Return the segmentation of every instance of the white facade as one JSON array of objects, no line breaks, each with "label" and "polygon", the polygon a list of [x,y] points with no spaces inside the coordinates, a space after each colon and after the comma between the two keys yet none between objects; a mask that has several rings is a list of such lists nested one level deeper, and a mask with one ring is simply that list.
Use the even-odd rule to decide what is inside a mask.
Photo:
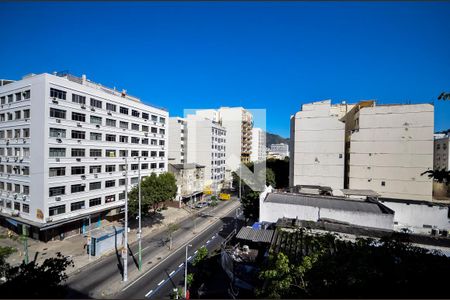
[{"label": "white facade", "polygon": [[129,184],[137,184],[137,156],[141,156],[141,175],[145,176],[153,172],[159,173],[167,170],[167,111],[146,105],[138,99],[91,82],[84,77],[79,78],[68,75],[62,77],[44,73],[28,77],[0,87],[0,97],[2,104],[0,114],[0,188],[1,196],[0,204],[1,214],[19,216],[21,220],[34,222],[43,225],[60,221],[67,221],[78,216],[92,214],[102,210],[119,207],[124,204],[125,176],[125,157],[128,161],[128,172]]},{"label": "white facade", "polygon": [[349,170],[348,177],[350,189],[369,189],[379,193],[381,197],[432,201],[432,180],[426,176],[421,176],[420,174],[433,168],[434,107],[430,104],[394,105],[378,105],[374,104],[370,106],[362,107],[354,115],[350,122],[354,121],[354,125],[349,137],[350,144],[349,155]]},{"label": "white facade", "polygon": [[287,144],[282,143],[278,144],[271,144],[270,147],[270,154],[279,156],[283,159],[288,156],[289,156],[289,145]]},{"label": "white facade", "polygon": [[253,128],[252,131],[252,149],[250,157],[251,161],[253,162],[266,160],[266,133],[260,128]]},{"label": "white facade", "polygon": [[347,105],[331,105],[331,100],[326,100],[302,105],[302,110],[291,117],[290,186],[301,185],[315,185],[328,186],[334,189],[342,189],[344,186],[345,144],[345,124],[338,120],[346,113]]},{"label": "white facade", "polygon": [[226,139],[227,141],[228,135],[227,130],[217,123],[209,119],[196,115],[188,115],[186,119],[186,132],[187,136],[186,157],[186,163],[196,163],[205,166],[205,185],[215,187],[225,179]]},{"label": "white facade", "polygon": [[443,169],[447,171],[450,170],[450,158],[449,160],[450,150],[449,144],[450,140],[450,136],[446,135],[434,139],[434,164],[433,166],[434,170],[441,170]]},{"label": "white facade", "polygon": [[184,163],[186,156],[186,141],[187,137],[186,132],[186,119],[178,117],[171,117],[169,120],[169,138],[168,153],[168,157],[169,163],[175,164]]}]

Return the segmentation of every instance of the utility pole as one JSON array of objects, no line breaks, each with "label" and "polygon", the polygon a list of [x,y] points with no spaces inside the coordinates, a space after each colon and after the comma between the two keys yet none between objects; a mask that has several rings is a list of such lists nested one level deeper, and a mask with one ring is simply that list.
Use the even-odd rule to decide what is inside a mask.
[{"label": "utility pole", "polygon": [[89,246],[88,257],[88,261],[92,260],[91,259],[92,244],[91,229],[91,215],[89,215],[88,230],[88,242]]},{"label": "utility pole", "polygon": [[184,297],[186,300],[187,290],[187,275],[188,259],[188,248],[193,246],[191,244],[187,244],[186,246],[185,259],[185,268],[184,285]]},{"label": "utility pole", "polygon": [[127,271],[127,266],[128,248],[127,250],[128,244],[128,164],[127,157],[125,157],[125,168],[126,172],[125,185],[125,218],[124,239],[123,264],[124,262],[123,269],[123,282],[127,282],[128,276]]},{"label": "utility pole", "polygon": [[138,233],[138,237],[139,257],[139,271],[142,271],[142,244],[141,237],[142,233],[141,226],[141,171],[140,173],[141,168],[140,163],[140,159],[141,157],[139,155],[138,160],[138,208],[138,216],[139,220]]}]

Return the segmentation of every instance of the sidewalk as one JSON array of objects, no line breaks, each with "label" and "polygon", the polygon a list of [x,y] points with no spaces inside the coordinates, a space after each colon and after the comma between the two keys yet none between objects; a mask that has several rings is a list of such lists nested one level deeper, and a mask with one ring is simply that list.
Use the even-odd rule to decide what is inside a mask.
[{"label": "sidewalk", "polygon": [[[67,270],[67,274],[71,274],[83,267],[101,258],[102,257],[88,257],[85,246],[87,239],[80,234],[75,236],[69,237],[61,241],[50,241],[46,243],[28,238],[28,245],[29,261],[34,260],[36,254],[39,265],[47,258],[55,256],[58,251],[64,255],[69,256],[73,259],[75,266]],[[143,237],[151,234],[155,234],[167,228],[168,223],[180,222],[191,215],[186,209],[169,207],[167,209],[160,212],[163,217],[160,223],[155,224],[150,227],[142,226],[142,233]],[[24,246],[22,241],[15,235],[14,239],[7,238],[7,229],[0,227],[0,235],[5,237],[0,239],[0,246],[9,246],[18,250],[8,257],[7,262],[12,265],[18,265],[24,260]],[[131,229],[129,235],[129,244],[136,242],[136,233],[137,229]],[[113,222],[108,225],[113,225]]]}]

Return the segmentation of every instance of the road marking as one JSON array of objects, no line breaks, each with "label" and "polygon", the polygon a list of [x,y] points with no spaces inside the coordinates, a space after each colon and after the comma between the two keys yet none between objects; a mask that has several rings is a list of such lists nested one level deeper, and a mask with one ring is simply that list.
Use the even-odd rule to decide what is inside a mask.
[{"label": "road marking", "polygon": [[181,268],[184,264],[185,263],[181,263],[178,267],[179,268]]},{"label": "road marking", "polygon": [[171,271],[173,272],[169,273],[169,276],[172,276],[175,272],[176,271]]},{"label": "road marking", "polygon": [[210,243],[210,240],[209,240],[205,243],[208,244]]},{"label": "road marking", "polygon": [[212,239],[215,239],[216,238],[215,234],[213,237],[212,235]]},{"label": "road marking", "polygon": [[154,290],[150,290],[145,296],[146,297],[148,297],[153,291]]},{"label": "road marking", "polygon": [[158,287],[159,286],[163,283],[164,283],[164,280],[162,280],[162,281],[158,283]]},{"label": "road marking", "polygon": [[193,253],[196,254],[198,253],[198,250],[197,250]]},{"label": "road marking", "polygon": [[187,260],[190,260],[192,257],[193,256],[189,256]]}]

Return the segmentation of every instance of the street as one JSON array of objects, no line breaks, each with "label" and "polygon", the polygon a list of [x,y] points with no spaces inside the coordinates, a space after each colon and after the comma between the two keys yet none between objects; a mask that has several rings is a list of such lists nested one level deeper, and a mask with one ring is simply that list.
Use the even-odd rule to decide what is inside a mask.
[{"label": "street", "polygon": [[[139,277],[136,282],[132,282],[131,275],[128,283],[121,282],[122,278],[122,261],[119,252],[101,259],[82,269],[78,273],[74,274],[68,279],[67,283],[69,291],[66,298],[84,298],[89,297],[93,298],[112,297],[119,290],[119,295],[126,294],[134,295],[142,297],[153,288],[164,278],[163,270],[170,269],[168,275],[173,270],[177,272],[176,268],[180,263],[176,264],[180,257],[184,257],[184,247],[163,259],[169,251],[165,241],[167,238],[167,231],[163,231],[153,236],[144,237],[142,241],[143,248],[142,255],[143,264],[147,266],[159,264],[156,268],[151,269]],[[211,245],[216,245],[220,239],[219,234],[212,240],[212,236],[219,232],[221,228],[224,224],[234,224],[235,208],[223,217],[219,219],[214,219],[215,213],[223,207],[224,212],[234,207],[233,202],[220,202],[218,207],[208,207],[201,210],[199,216],[190,218],[185,220],[179,224],[180,228],[173,234],[174,245],[177,240],[186,239],[187,234],[193,236],[194,227],[198,228],[200,224],[213,220],[208,228],[194,239],[190,244],[193,244],[192,253],[200,246],[210,240]],[[130,256],[128,260],[128,267],[129,273],[133,272],[137,272],[138,265],[137,258],[137,242],[129,246],[129,250]],[[149,286],[148,290],[141,296],[137,295],[140,285]],[[154,275],[159,273],[154,270],[161,272],[160,277]],[[151,277],[156,278],[155,281],[147,279]],[[119,287],[116,285],[122,285],[125,289]],[[154,286],[153,283],[159,279]],[[144,276],[145,280],[141,280]],[[160,286],[164,286],[161,282]]]}]

